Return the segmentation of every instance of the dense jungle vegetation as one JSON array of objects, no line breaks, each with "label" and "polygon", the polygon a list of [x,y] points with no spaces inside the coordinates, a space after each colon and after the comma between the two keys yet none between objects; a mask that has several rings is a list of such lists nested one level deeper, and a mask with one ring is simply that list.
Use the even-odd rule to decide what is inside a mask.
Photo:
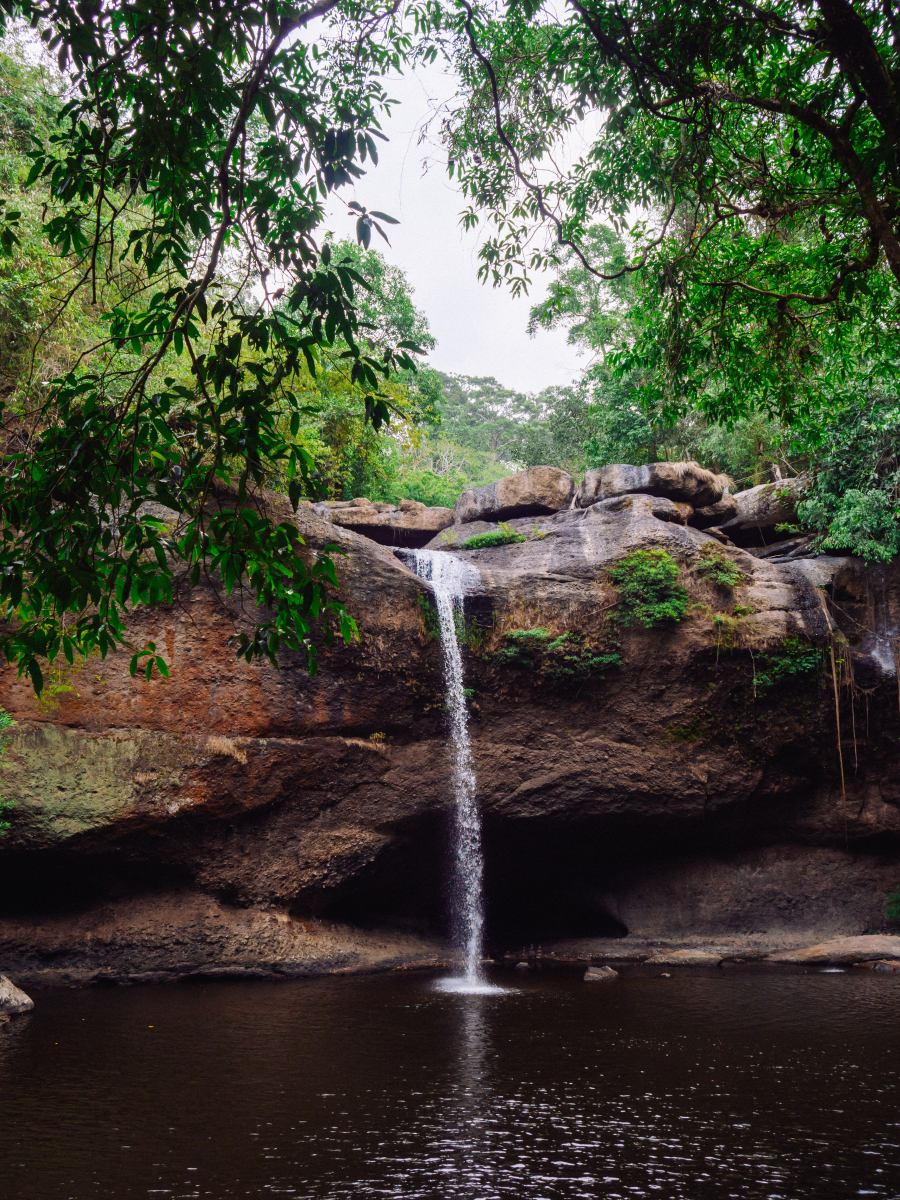
[{"label": "dense jungle vegetation", "polygon": [[[694,457],[747,486],[808,468],[811,481],[801,518],[828,546],[886,561],[898,551],[898,296],[900,292],[900,21],[888,6],[844,0],[690,5],[678,0],[472,6],[464,0],[379,6],[324,0],[305,9],[257,0],[126,3],[0,0],[8,27],[0,64],[0,377],[5,461],[0,483],[0,590],[6,618],[0,649],[41,688],[46,663],[129,645],[124,625],[130,607],[169,601],[175,584],[217,574],[229,589],[245,585],[262,607],[256,629],[236,631],[236,652],[274,662],[282,645],[304,650],[315,669],[316,626],[353,638],[355,628],[333,593],[334,563],[327,552],[301,562],[291,528],[272,525],[254,498],[267,485],[301,498],[364,496],[451,505],[461,489],[539,462],[579,471],[609,462]],[[374,246],[395,219],[354,202],[356,242],[323,236],[324,200],[376,168],[389,75],[442,56],[459,73],[459,97],[432,133],[467,200],[465,223],[484,222],[482,278],[520,292],[537,268],[551,271],[550,293],[530,311],[532,330],[563,326],[586,357],[578,384],[524,397],[491,380],[441,374],[426,367],[432,337],[403,274]],[[133,648],[132,669],[168,670],[151,646]],[[176,528],[153,514],[153,501],[180,514]],[[568,146],[575,131],[586,150],[575,159]]]}]

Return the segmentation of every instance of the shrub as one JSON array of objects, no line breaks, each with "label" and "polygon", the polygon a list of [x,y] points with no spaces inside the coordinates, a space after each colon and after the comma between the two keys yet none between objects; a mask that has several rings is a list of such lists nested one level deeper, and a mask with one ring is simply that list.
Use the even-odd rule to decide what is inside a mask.
[{"label": "shrub", "polygon": [[822,660],[822,653],[820,649],[797,637],[789,637],[784,640],[778,652],[761,658],[755,677],[756,688],[766,688],[790,682],[799,682],[818,670]]},{"label": "shrub", "polygon": [[610,569],[608,573],[619,594],[619,610],[614,619],[625,628],[638,623],[649,628],[682,620],[687,608],[688,595],[686,589],[680,585],[678,564],[664,549],[633,552]]},{"label": "shrub", "polygon": [[886,919],[891,922],[900,923],[900,888],[895,892],[889,895],[888,894],[885,912]]},{"label": "shrub", "polygon": [[605,677],[600,671],[622,664],[620,655],[614,650],[601,652],[587,644],[585,636],[577,633],[565,632],[555,637],[545,628],[510,631],[504,635],[505,645],[493,655],[495,661],[511,667],[530,670],[557,684],[585,681],[591,677],[601,682]]},{"label": "shrub", "polygon": [[508,523],[500,522],[498,529],[474,535],[461,544],[460,548],[466,550],[474,550],[527,541],[526,536],[515,532]]},{"label": "shrub", "polygon": [[700,551],[700,560],[695,568],[697,574],[722,588],[730,591],[744,582],[745,576],[731,559],[717,546],[710,544],[705,544]]}]

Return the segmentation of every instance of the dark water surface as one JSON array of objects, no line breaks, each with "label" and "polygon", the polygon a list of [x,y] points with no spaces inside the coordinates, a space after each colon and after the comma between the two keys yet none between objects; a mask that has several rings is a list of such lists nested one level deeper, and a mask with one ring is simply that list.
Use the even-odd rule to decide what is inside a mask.
[{"label": "dark water surface", "polygon": [[671,980],[635,972],[608,986],[558,974],[504,979],[517,990],[501,995],[469,996],[435,993],[427,976],[405,975],[275,983],[211,982],[194,985],[38,993],[36,1012],[0,1028],[0,1196],[5,1200],[270,1197],[466,1197],[554,1197],[780,1198],[900,1197],[900,978],[859,971],[836,974],[737,969],[677,972]]}]

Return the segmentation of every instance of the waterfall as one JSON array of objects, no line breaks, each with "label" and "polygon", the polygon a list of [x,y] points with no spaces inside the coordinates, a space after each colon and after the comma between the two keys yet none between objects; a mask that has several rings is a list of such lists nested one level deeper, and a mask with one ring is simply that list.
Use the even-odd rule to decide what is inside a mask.
[{"label": "waterfall", "polygon": [[467,703],[463,685],[463,667],[456,623],[456,614],[462,615],[463,597],[477,587],[480,578],[476,567],[444,551],[414,551],[415,573],[432,584],[438,613],[445,672],[446,701],[450,722],[451,781],[454,799],[453,820],[454,867],[451,896],[454,940],[465,958],[465,984],[473,988],[483,986],[481,969],[484,917],[481,821],[476,798],[476,778],[469,735]]}]

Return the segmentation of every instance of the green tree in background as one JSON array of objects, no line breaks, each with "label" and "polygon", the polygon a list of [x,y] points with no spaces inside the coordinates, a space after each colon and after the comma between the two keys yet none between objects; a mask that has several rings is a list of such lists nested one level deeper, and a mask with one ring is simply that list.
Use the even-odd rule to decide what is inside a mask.
[{"label": "green tree in background", "polygon": [[640,327],[640,276],[633,273],[617,274],[626,259],[625,240],[610,227],[591,226],[585,235],[593,258],[611,278],[607,279],[591,273],[571,249],[563,253],[545,299],[531,309],[529,331],[567,327],[569,344],[578,348],[589,361],[577,386],[549,390],[544,422],[531,432],[524,457],[529,463],[544,461],[576,470],[619,462],[639,464],[652,461],[694,459],[731,476],[739,486],[749,486],[772,479],[772,462],[787,464],[779,448],[782,432],[777,422],[760,411],[738,418],[727,426],[711,422],[693,408],[673,420],[642,392],[640,372],[617,372],[613,366],[617,349],[633,344]]},{"label": "green tree in background", "polygon": [[[574,338],[599,356],[594,389],[585,378],[583,401],[597,404],[598,433],[589,442],[588,459],[685,453],[723,467],[744,482],[762,481],[764,460],[812,468],[808,516],[829,548],[855,549],[871,557],[894,553],[898,504],[896,481],[869,437],[870,458],[856,458],[857,474],[878,479],[878,486],[851,488],[829,467],[835,440],[874,409],[891,412],[897,405],[900,275],[900,19],[889,4],[826,0],[751,4],[730,0],[700,8],[677,0],[648,4],[643,0],[578,0],[563,11],[531,0],[516,0],[505,9],[462,3],[453,48],[465,85],[460,105],[443,128],[451,170],[470,196],[469,224],[484,216],[494,228],[482,245],[482,276],[521,291],[533,269],[552,266],[560,272],[558,285],[531,318],[538,325],[568,322]],[[587,148],[574,162],[567,153],[577,128]]]},{"label": "green tree in background", "polygon": [[[644,391],[674,417],[691,405],[715,417],[733,418],[756,407],[787,420],[822,404],[821,383],[828,380],[833,403],[866,352],[876,373],[896,372],[896,324],[900,279],[900,112],[898,19],[889,6],[843,0],[776,0],[758,5],[728,0],[698,8],[681,0],[577,1],[561,16],[556,8],[525,0],[502,12],[462,5],[457,61],[466,81],[464,100],[446,128],[453,170],[473,201],[472,219],[484,211],[497,227],[482,249],[483,274],[522,287],[529,267],[553,262],[562,247],[574,252],[588,273],[640,275],[635,338],[617,357],[621,367],[641,372]],[[594,260],[589,230],[602,217],[627,236],[628,250],[621,267],[606,268]],[[596,129],[584,154],[568,168],[554,168],[555,155],[589,114]],[[544,248],[532,236],[542,222],[553,237]]]},{"label": "green tree in background", "polygon": [[[0,13],[28,18],[63,73],[61,106],[52,118],[40,103],[19,105],[33,142],[27,178],[11,182],[0,210],[0,247],[13,260],[5,274],[3,304],[15,314],[1,374],[15,386],[4,398],[5,469],[0,479],[0,595],[6,620],[0,650],[41,688],[43,662],[107,651],[126,643],[125,620],[132,607],[171,601],[174,589],[215,574],[228,590],[245,584],[263,608],[254,631],[239,630],[238,653],[274,661],[282,645],[303,650],[315,666],[314,624],[353,636],[353,624],[327,588],[337,578],[327,554],[302,559],[292,526],[273,524],[256,497],[273,480],[283,480],[295,504],[311,484],[315,463],[299,436],[305,413],[304,379],[318,373],[323,354],[341,356],[365,418],[376,430],[388,423],[395,401],[387,385],[397,370],[413,371],[413,339],[388,342],[388,329],[373,331],[356,303],[368,286],[355,267],[315,239],[327,198],[376,162],[380,118],[390,107],[381,76],[409,47],[395,11],[327,0],[299,9],[284,3],[195,1],[131,6],[51,0],[2,1]],[[357,208],[360,241],[393,218]],[[132,667],[167,670],[161,657],[135,646]],[[159,503],[178,513],[177,532],[153,513]],[[39,228],[28,227],[35,196],[40,210]],[[79,327],[81,345],[65,335],[67,321]]]}]

